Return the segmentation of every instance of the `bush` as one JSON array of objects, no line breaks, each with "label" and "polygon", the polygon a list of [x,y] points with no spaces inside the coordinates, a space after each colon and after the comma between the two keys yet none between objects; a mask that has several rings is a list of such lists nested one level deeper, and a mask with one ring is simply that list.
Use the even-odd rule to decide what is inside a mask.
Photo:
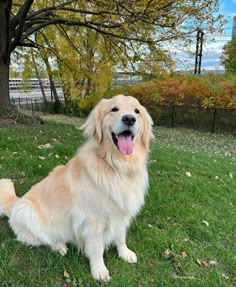
[{"label": "bush", "polygon": [[236,81],[235,77],[228,77],[221,75],[207,74],[209,75],[170,75],[157,80],[129,86],[123,86],[110,90],[108,95],[111,96],[120,93],[133,96],[137,98],[142,103],[151,105],[155,104],[170,105],[184,105],[188,106],[209,108],[211,107],[232,108],[236,108]]}]

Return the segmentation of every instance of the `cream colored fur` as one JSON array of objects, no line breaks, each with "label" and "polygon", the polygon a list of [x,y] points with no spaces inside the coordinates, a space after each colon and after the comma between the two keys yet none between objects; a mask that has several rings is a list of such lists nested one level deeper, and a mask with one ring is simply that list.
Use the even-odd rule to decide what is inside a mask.
[{"label": "cream colored fur", "polygon": [[[120,257],[131,264],[137,262],[136,254],[126,246],[126,233],[132,219],[137,215],[144,203],[145,194],[148,187],[148,175],[146,167],[149,143],[152,136],[152,120],[143,106],[134,98],[118,95],[110,99],[101,101],[91,113],[83,127],[88,140],[84,146],[80,148],[74,158],[69,161],[65,166],[58,166],[44,179],[35,185],[21,198],[16,197],[13,184],[9,179],[0,180],[0,215],[9,215],[9,222],[19,241],[32,246],[47,245],[65,255],[67,251],[66,242],[75,244],[84,251],[90,262],[91,272],[94,278],[103,281],[110,281],[109,273],[104,263],[103,256],[105,247],[111,244],[116,246]],[[135,126],[134,147],[133,153],[129,155],[122,154],[112,140],[111,133],[114,126],[121,126],[121,117],[125,114],[132,115],[136,120]],[[116,106],[119,110],[115,112],[110,111]],[[139,114],[134,110],[139,109]]]}]

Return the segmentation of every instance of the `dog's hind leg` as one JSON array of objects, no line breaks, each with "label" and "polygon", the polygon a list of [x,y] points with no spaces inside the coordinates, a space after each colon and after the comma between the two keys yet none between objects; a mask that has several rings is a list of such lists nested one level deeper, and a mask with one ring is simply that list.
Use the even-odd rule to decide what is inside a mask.
[{"label": "dog's hind leg", "polygon": [[44,244],[50,244],[50,241],[48,237],[44,232],[42,222],[41,222],[37,213],[34,209],[30,201],[26,199],[22,198],[16,201],[13,205],[10,211],[9,218],[9,222],[11,227],[16,235],[18,240],[27,245],[38,246]]}]

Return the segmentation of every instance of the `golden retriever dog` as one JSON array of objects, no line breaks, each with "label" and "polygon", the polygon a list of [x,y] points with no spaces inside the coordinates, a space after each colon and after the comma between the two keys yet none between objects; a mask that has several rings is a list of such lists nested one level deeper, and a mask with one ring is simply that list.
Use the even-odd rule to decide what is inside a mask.
[{"label": "golden retriever dog", "polygon": [[134,97],[118,95],[110,99],[102,99],[92,111],[82,128],[88,139],[84,146],[80,148],[75,156],[65,165],[57,166],[45,179],[34,185],[21,199],[16,196],[12,181],[8,179],[0,179],[0,215],[8,215],[10,225],[19,241],[31,246],[47,245],[65,255],[67,251],[66,243],[72,243],[85,253],[89,260],[92,276],[96,279],[102,281],[110,281],[110,275],[103,258],[104,249],[110,245],[116,246],[119,257],[130,263],[137,263],[137,255],[126,246],[126,233],[132,219],[137,215],[144,203],[144,199],[148,186],[147,159],[150,140],[153,136],[152,131],[152,119],[143,106]]}]

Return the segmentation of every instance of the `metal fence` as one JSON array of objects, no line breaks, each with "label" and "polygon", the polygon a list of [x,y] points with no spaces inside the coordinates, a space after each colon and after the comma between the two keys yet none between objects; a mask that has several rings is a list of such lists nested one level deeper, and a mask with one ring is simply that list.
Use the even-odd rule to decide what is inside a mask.
[{"label": "metal fence", "polygon": [[[47,97],[46,100],[47,100],[45,103],[41,97],[37,98],[35,97],[31,98],[27,97],[21,97],[17,98],[11,98],[11,101],[13,105],[17,108],[21,110],[24,110],[31,111],[33,117],[35,114],[35,112],[40,113],[58,113],[58,103],[51,99],[51,97]],[[62,105],[65,103],[64,102],[61,98],[60,100],[60,104]]]},{"label": "metal fence", "polygon": [[[179,106],[171,105],[167,106],[159,105],[149,105],[144,103],[151,115],[153,119],[155,124],[159,126],[176,127],[183,127],[202,130],[208,131],[213,133],[218,131],[220,132],[224,131],[229,132],[236,132],[236,109],[213,108],[209,108],[205,109],[201,107]],[[56,107],[56,102],[51,101],[51,97],[47,99],[47,103],[43,103],[42,98],[16,98],[12,100],[12,104],[21,109],[31,110],[33,117],[35,112],[63,113],[72,114],[67,111],[67,107],[65,107],[64,102],[61,102],[61,107],[59,111],[57,105]]]},{"label": "metal fence", "polygon": [[216,108],[208,108],[183,106],[177,106],[173,105],[169,106],[163,106],[157,105],[149,106],[148,104],[147,108],[153,118],[155,124],[164,126],[173,127],[184,127],[196,129],[203,130],[214,133],[219,131],[220,132],[224,131],[231,132],[236,132],[236,109]]}]

